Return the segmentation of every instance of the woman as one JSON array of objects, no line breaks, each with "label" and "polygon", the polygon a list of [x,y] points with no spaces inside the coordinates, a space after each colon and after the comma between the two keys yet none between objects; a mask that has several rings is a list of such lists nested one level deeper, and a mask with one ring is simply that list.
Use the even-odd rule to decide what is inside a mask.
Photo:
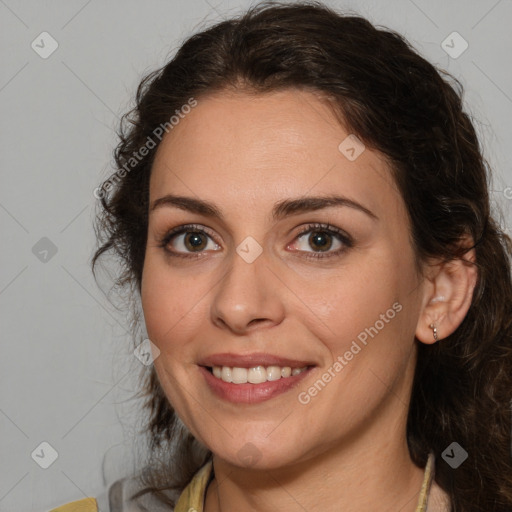
[{"label": "woman", "polygon": [[[103,208],[97,223],[101,242],[92,262],[112,250],[124,263],[118,285],[133,285],[143,310],[153,361],[145,381],[151,449],[147,467],[132,488],[133,501],[156,510],[223,512],[235,510],[340,511],[512,511],[511,400],[512,376],[510,240],[491,216],[487,185],[487,170],[472,123],[462,109],[461,88],[454,79],[425,61],[396,33],[376,28],[362,17],[341,15],[318,3],[264,4],[251,8],[244,16],[223,22],[190,38],[167,65],[146,77],[138,88],[136,108],[126,116],[116,154],[117,172],[96,191]],[[93,511],[97,509],[94,498],[67,505]]]}]

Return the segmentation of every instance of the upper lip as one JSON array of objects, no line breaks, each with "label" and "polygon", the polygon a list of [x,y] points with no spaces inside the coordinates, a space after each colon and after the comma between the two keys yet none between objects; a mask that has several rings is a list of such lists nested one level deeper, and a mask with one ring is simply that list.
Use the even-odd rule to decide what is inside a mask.
[{"label": "upper lip", "polygon": [[219,353],[203,358],[198,364],[201,366],[211,367],[216,366],[224,366],[246,368],[251,368],[257,366],[275,366],[297,368],[301,368],[315,365],[310,361],[292,359],[264,353],[239,354],[229,353]]}]

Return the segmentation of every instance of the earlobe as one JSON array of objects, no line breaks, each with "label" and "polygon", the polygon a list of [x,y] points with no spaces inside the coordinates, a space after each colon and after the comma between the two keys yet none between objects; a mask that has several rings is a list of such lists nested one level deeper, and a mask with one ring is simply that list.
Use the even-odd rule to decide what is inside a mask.
[{"label": "earlobe", "polygon": [[432,323],[429,327],[433,330],[433,333],[434,341],[438,341],[437,327],[436,324]]},{"label": "earlobe", "polygon": [[475,252],[472,248],[463,258],[441,263],[434,267],[434,271],[428,279],[428,286],[424,287],[424,299],[416,330],[416,338],[426,344],[432,344],[445,338],[454,332],[463,321],[471,305],[474,288],[476,284],[478,274],[476,264]]}]

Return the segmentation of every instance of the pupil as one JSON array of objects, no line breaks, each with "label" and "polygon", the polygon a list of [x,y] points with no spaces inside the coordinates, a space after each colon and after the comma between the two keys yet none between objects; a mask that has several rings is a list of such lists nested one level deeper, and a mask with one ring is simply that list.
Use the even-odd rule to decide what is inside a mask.
[{"label": "pupil", "polygon": [[[326,233],[324,232],[315,232],[317,233],[313,233],[310,237],[310,241],[314,243],[317,247],[323,250],[327,250],[331,247],[332,243],[326,243],[325,238]],[[329,235],[326,236],[329,237]],[[327,245],[327,247],[324,246]]]}]

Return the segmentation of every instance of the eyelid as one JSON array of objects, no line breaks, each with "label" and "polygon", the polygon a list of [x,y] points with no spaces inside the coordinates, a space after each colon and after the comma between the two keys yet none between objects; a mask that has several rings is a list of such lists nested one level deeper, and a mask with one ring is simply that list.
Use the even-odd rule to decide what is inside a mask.
[{"label": "eyelid", "polygon": [[294,238],[297,238],[308,232],[315,230],[322,232],[326,232],[335,234],[342,238],[345,243],[353,244],[353,240],[351,236],[347,233],[339,228],[328,223],[321,223],[315,222],[306,224],[302,229]]}]

